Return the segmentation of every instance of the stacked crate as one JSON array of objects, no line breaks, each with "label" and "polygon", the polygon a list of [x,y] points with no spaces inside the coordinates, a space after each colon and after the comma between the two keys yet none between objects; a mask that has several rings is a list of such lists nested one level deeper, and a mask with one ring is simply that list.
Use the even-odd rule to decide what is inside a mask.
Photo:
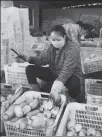
[{"label": "stacked crate", "polygon": [[85,79],[85,88],[87,99],[87,104],[95,105],[102,106],[102,80],[98,79]]},{"label": "stacked crate", "polygon": [[[80,52],[82,64],[83,73],[85,74],[94,73],[95,72],[102,71],[102,48],[98,47],[99,48],[93,47],[81,47],[81,54]],[[91,56],[97,56],[95,58]],[[88,57],[88,61],[87,59]]]},{"label": "stacked crate", "polygon": [[3,65],[7,63],[7,49],[9,41],[8,40],[8,30],[9,24],[8,23],[9,17],[4,8],[1,7],[1,42],[0,40],[1,46],[1,69],[3,69]]},{"label": "stacked crate", "polygon": [[[5,59],[8,59],[1,62],[6,62],[2,64],[9,63],[11,64],[14,60],[15,56],[16,57],[15,53],[12,52],[11,49],[12,48],[16,50],[17,52],[21,52],[28,53],[28,50],[30,46],[33,42],[33,37],[32,40],[30,35],[29,28],[29,22],[28,9],[21,9],[14,7],[12,7],[8,8],[1,8],[1,42],[3,49],[2,47],[2,52],[4,48],[5,50],[5,55],[6,55]],[[6,44],[6,50],[5,48],[5,44],[4,44],[5,42],[3,41],[7,41]],[[2,53],[4,54],[3,51]],[[3,61],[3,56],[2,59]]]},{"label": "stacked crate", "polygon": [[17,52],[22,51],[23,51],[23,39],[22,35],[23,37],[21,22],[19,14],[19,9],[14,7],[11,7],[11,8],[7,10],[10,12],[11,20],[13,23],[14,35],[12,35],[12,36],[9,40],[9,52],[8,50],[9,56],[9,63],[12,63],[13,62],[16,55],[10,50],[11,47],[15,49]]},{"label": "stacked crate", "polygon": [[[98,72],[102,73],[102,48],[90,47],[81,47],[81,54],[82,66],[83,72],[86,76],[87,77],[88,74],[93,74],[97,72]],[[85,79],[85,90],[86,94],[87,104],[102,106],[102,80],[100,79],[95,79],[94,77],[90,77]],[[89,58],[88,60],[85,58]],[[97,55],[96,56],[96,57],[93,56]]]},{"label": "stacked crate", "polygon": [[30,37],[29,24],[29,17],[28,13],[29,15],[28,10],[27,8],[21,8],[20,7],[19,12],[21,23],[22,29],[22,33],[24,48],[24,53],[27,54],[30,47],[30,43],[31,41],[30,39],[31,35]]},{"label": "stacked crate", "polygon": [[7,63],[7,50],[8,40],[4,39],[3,41],[2,39],[0,46],[1,44],[1,56],[0,60],[1,64],[1,71],[3,69],[3,65]]},{"label": "stacked crate", "polygon": [[[30,46],[30,39],[29,24],[28,9],[19,9],[15,7],[9,7],[11,8],[2,9],[2,27],[1,25],[2,31],[1,33],[2,35],[1,43],[2,47],[2,59],[1,57],[2,62],[2,66],[4,66],[5,74],[6,83],[11,84],[15,84],[13,83],[20,84],[24,84],[28,86],[27,77],[26,79],[25,71],[25,67],[12,66],[6,65],[4,64],[13,64],[14,61],[16,56],[17,56],[13,51],[12,53],[11,48],[15,49],[18,53],[26,53]],[[4,14],[4,18],[3,16]]]}]

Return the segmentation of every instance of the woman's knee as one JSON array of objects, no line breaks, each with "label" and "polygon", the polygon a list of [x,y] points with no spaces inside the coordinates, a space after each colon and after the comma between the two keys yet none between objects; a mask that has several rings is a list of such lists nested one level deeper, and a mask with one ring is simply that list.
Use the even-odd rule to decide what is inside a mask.
[{"label": "woman's knee", "polygon": [[32,71],[34,74],[35,70],[34,72],[34,66],[32,65],[28,65],[25,70],[26,74],[27,75],[32,74]]},{"label": "woman's knee", "polygon": [[80,85],[80,80],[77,76],[73,76],[70,78],[71,79],[67,81],[65,85],[68,89],[68,91],[69,95],[73,98],[75,98],[79,95],[81,90]]},{"label": "woman's knee", "polygon": [[69,88],[68,91],[70,97],[75,98],[80,95],[81,92],[80,87],[81,86],[78,86],[74,87],[76,86]]}]

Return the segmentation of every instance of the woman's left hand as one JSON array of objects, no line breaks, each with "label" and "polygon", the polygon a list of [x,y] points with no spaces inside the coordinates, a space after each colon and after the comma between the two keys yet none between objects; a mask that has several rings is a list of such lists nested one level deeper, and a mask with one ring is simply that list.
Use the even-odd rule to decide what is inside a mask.
[{"label": "woman's left hand", "polygon": [[54,81],[54,82],[51,89],[50,96],[53,100],[55,105],[59,106],[58,105],[60,104],[61,100],[60,92],[61,92],[64,85],[61,81],[56,81],[58,80]]}]

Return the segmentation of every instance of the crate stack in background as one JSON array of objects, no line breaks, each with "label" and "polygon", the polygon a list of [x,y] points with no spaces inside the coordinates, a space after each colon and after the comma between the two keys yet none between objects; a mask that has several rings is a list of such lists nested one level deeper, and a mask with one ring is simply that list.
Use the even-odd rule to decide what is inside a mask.
[{"label": "crate stack in background", "polygon": [[16,50],[18,52],[22,51],[20,52],[22,52],[24,48],[23,41],[23,36],[21,22],[19,14],[19,9],[14,7],[9,8],[11,9],[8,8],[8,12],[10,13],[11,20],[13,24],[14,34],[15,35],[11,35],[13,36],[9,39],[9,48],[8,52],[9,56],[9,63],[12,63],[13,62],[16,55],[14,55],[16,54],[12,52],[10,48],[12,48]]},{"label": "crate stack in background", "polygon": [[14,84],[23,85],[23,87],[29,87],[29,86],[25,72],[25,69],[28,64],[29,66],[29,63],[25,63],[27,62],[23,63],[18,63],[14,64],[14,63],[11,65],[6,65],[4,66],[5,76],[6,84],[10,84],[13,85]]},{"label": "crate stack in background", "polygon": [[[29,22],[28,9],[20,9],[15,7],[11,7],[9,8],[2,8],[2,20],[1,29],[2,27],[1,36],[1,45],[2,53],[1,57],[2,63],[2,69],[4,69],[5,73],[5,79],[7,84],[12,84],[16,83],[17,84],[21,84],[27,87],[28,83],[25,73],[25,64],[19,65],[14,65],[15,57],[17,56],[12,50],[11,52],[11,48],[15,49],[18,53],[26,53],[26,55],[30,46],[30,42],[34,41],[32,37],[32,41],[31,40],[30,39],[29,24]],[[13,67],[12,65],[13,63]]]},{"label": "crate stack in background", "polygon": [[28,9],[26,8],[20,8],[19,11],[20,18],[21,20],[22,32],[23,36],[22,34],[23,39],[24,49],[24,53],[27,54],[30,47],[30,41],[31,43],[30,36],[29,23],[29,16]]},{"label": "crate stack in background", "polygon": [[101,106],[102,108],[102,80],[98,79],[85,79],[85,88],[87,99],[87,104],[96,105]]},{"label": "crate stack in background", "polygon": [[81,47],[81,58],[82,64],[83,74],[87,74],[97,72],[102,71],[102,48],[100,47]]},{"label": "crate stack in background", "polygon": [[7,50],[9,41],[8,40],[8,29],[9,17],[4,8],[1,7],[1,69],[3,69],[3,65],[7,63]]},{"label": "crate stack in background", "polygon": [[[18,53],[22,53],[26,55],[30,55],[30,51],[34,51],[32,53],[34,56],[35,48],[37,49],[35,50],[41,51],[45,48],[49,46],[49,42],[46,42],[46,40],[44,44],[42,39],[40,43],[39,39],[37,42],[37,38],[33,37],[30,35],[29,26],[29,18],[28,9],[26,8],[20,8],[20,9],[15,7],[11,7],[9,8],[3,8],[2,17],[3,18],[3,13],[6,17],[3,19],[2,23],[2,51],[6,53],[4,54],[3,52],[2,59],[2,66],[4,66],[5,75],[6,83],[9,84],[21,84],[24,86],[29,86],[28,83],[25,72],[25,69],[28,64],[26,66],[26,63],[18,65],[20,64],[15,63],[15,57],[17,56],[12,50],[11,52],[11,48],[15,49]],[[34,49],[31,48],[33,47]],[[36,46],[37,44],[37,48]],[[3,22],[4,21],[6,22]],[[5,47],[7,48],[4,48]],[[8,65],[9,64],[11,65]]]},{"label": "crate stack in background", "polygon": [[29,27],[29,22],[28,9],[25,8],[21,9],[15,7],[12,7],[8,8],[1,8],[1,36],[2,48],[3,46],[2,50],[5,47],[4,41],[8,41],[6,42],[5,43],[9,42],[7,43],[9,44],[6,44],[7,49],[6,54],[7,57],[6,57],[8,60],[2,62],[11,63],[13,62],[16,55],[10,50],[10,48],[14,48],[16,51],[21,52],[26,52],[24,53],[28,52],[29,47],[30,47],[32,40],[33,42],[33,37],[31,41]]},{"label": "crate stack in background", "polygon": [[[85,76],[85,87],[86,99],[86,103],[89,104],[98,106],[102,106],[102,81],[101,77],[102,79],[101,73],[102,75],[102,48],[100,47],[81,47],[81,55],[82,67],[83,73]],[[97,77],[95,76],[96,74],[97,76]]]},{"label": "crate stack in background", "polygon": [[4,39],[0,41],[2,42],[0,43],[1,45],[1,56],[0,60],[1,64],[1,71],[3,69],[3,65],[7,63],[7,50],[8,40]]},{"label": "crate stack in background", "polygon": [[[6,59],[7,57],[6,63],[12,63],[15,57],[15,53],[14,55],[13,52],[9,49],[12,48],[13,48],[18,51],[20,47],[20,49],[23,47],[22,36],[21,24],[20,21],[18,8],[12,7],[8,8],[2,8],[1,12],[2,14],[1,13],[2,17],[4,14],[5,18],[5,21],[3,17],[1,20],[2,22],[1,29],[2,27],[1,37],[2,35],[1,40],[1,41],[5,41],[4,40],[8,41],[7,45],[6,46],[7,50],[6,51]],[[5,45],[3,42],[2,45],[3,49],[5,46]],[[22,42],[22,46],[21,44]]]}]

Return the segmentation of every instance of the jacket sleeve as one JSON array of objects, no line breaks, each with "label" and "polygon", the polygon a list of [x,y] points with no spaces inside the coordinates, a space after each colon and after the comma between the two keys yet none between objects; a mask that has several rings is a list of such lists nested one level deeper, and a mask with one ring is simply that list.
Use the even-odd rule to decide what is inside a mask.
[{"label": "jacket sleeve", "polygon": [[77,58],[78,52],[74,50],[70,51],[68,51],[65,58],[62,69],[57,79],[55,80],[58,80],[62,82],[64,84],[65,84],[67,80],[71,77],[74,71],[77,64],[77,62],[78,56]]},{"label": "jacket sleeve", "polygon": [[31,56],[30,57],[29,63],[41,66],[42,65],[46,65],[50,63],[51,49],[49,45],[49,48],[43,51],[40,55],[40,56],[35,57]]}]

